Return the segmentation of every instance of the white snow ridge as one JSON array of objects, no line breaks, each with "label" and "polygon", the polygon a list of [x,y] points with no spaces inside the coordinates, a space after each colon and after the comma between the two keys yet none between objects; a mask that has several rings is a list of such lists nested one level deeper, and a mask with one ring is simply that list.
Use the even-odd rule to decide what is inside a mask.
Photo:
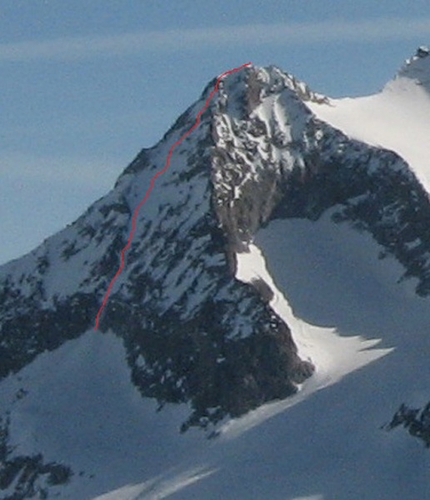
[{"label": "white snow ridge", "polygon": [[428,192],[430,192],[430,157],[428,153],[428,139],[430,135],[430,58],[426,49],[421,47],[421,57],[416,56],[408,60],[400,72],[378,94],[357,98],[330,99],[327,103],[308,102],[308,106],[319,118],[344,132],[349,136],[374,146],[381,147],[394,151],[407,161]]}]

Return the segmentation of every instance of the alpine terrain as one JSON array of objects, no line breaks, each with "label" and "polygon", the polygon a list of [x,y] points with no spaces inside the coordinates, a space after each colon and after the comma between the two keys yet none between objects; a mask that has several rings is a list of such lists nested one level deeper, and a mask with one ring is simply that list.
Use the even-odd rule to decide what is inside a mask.
[{"label": "alpine terrain", "polygon": [[138,213],[134,237],[125,255],[125,266],[114,285],[95,330],[95,318],[111,280],[120,266],[120,252],[128,240],[134,211],[146,193],[152,177],[163,168],[170,148],[191,128],[216,83],[215,78],[155,146],[142,150],[121,174],[112,190],[72,223],[28,254],[0,267],[0,499],[11,500],[56,498],[77,500],[200,499],[424,500],[430,494],[430,51],[422,46],[378,95],[351,99],[332,99],[311,91],[305,84],[276,67],[247,66],[224,77],[197,126],[173,151],[169,168],[157,178],[151,195]]}]

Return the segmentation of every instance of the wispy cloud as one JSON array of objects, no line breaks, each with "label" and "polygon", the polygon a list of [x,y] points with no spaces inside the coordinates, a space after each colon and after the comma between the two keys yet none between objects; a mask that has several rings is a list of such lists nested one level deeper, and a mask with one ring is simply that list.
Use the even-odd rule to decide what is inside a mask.
[{"label": "wispy cloud", "polygon": [[323,42],[371,42],[430,37],[430,17],[406,19],[392,18],[352,21],[336,20],[311,23],[294,23],[260,24],[191,29],[141,32],[109,36],[92,36],[61,38],[45,41],[32,41],[0,44],[0,62],[15,61],[88,59],[99,56],[109,56],[166,51],[171,52],[214,46],[253,46],[265,44],[277,45],[296,44],[313,44]]}]

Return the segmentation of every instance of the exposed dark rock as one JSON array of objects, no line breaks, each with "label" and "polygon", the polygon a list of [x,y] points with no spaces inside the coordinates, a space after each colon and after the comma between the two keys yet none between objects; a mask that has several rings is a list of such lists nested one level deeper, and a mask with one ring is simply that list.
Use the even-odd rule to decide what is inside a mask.
[{"label": "exposed dark rock", "polygon": [[410,408],[406,405],[402,404],[393,417],[390,423],[383,427],[387,430],[392,430],[400,426],[404,427],[408,431],[411,436],[416,437],[423,441],[426,448],[430,448],[430,401],[423,409],[416,409]]},{"label": "exposed dark rock", "polygon": [[264,282],[261,278],[259,279],[253,279],[252,278],[251,283],[254,287],[259,293],[262,299],[267,303],[269,303],[272,299],[274,295],[273,292],[266,282]]},{"label": "exposed dark rock", "polygon": [[0,418],[0,493],[8,490],[11,485],[14,484],[13,493],[4,493],[1,499],[6,500],[49,499],[49,492],[51,487],[67,484],[71,479],[73,474],[70,468],[65,465],[53,462],[44,462],[42,454],[37,454],[29,456],[17,455],[9,443],[9,420],[2,421]]},{"label": "exposed dark rock", "polygon": [[83,294],[78,292],[64,301],[55,302],[55,309],[41,309],[37,300],[32,299],[18,298],[20,294],[16,290],[18,306],[22,312],[18,315],[13,315],[0,323],[0,377],[2,378],[12,373],[16,373],[30,362],[39,354],[45,351],[51,351],[59,347],[66,341],[79,336],[85,331],[93,321],[98,308],[98,303],[94,294]]}]

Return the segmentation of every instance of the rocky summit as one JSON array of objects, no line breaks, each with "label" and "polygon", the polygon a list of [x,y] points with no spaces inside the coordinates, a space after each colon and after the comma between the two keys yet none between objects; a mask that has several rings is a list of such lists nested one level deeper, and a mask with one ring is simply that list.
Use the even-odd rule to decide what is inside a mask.
[{"label": "rocky summit", "polygon": [[[4,499],[51,498],[93,499],[158,498],[183,498],[264,498],[250,494],[245,484],[264,466],[243,466],[247,458],[261,452],[263,463],[280,463],[279,450],[271,456],[277,435],[285,451],[285,481],[270,498],[304,498],[310,492],[325,495],[311,498],[424,498],[425,473],[416,471],[417,493],[404,496],[371,496],[365,485],[349,493],[342,479],[331,483],[317,478],[318,491],[308,492],[299,473],[307,455],[320,455],[328,442],[339,449],[328,461],[335,468],[344,460],[346,429],[353,435],[351,446],[363,462],[383,442],[387,458],[415,445],[420,434],[401,431],[399,422],[405,415],[410,429],[418,413],[405,412],[409,404],[425,406],[430,375],[424,353],[428,346],[428,297],[430,293],[430,202],[420,161],[379,138],[376,144],[366,137],[366,123],[347,111],[352,103],[321,96],[280,68],[248,66],[223,78],[198,127],[175,148],[167,171],[157,178],[152,193],[139,212],[133,239],[125,257],[125,268],[115,282],[95,332],[95,318],[111,280],[120,266],[120,252],[129,239],[132,216],[156,172],[162,169],[171,146],[190,129],[216,83],[214,79],[154,147],[142,150],[121,174],[112,190],[70,225],[24,256],[0,267],[0,489]],[[422,47],[374,101],[396,100],[400,86],[406,114],[420,98],[420,108],[430,95],[416,75],[430,73],[428,50]],[[396,469],[391,461],[380,482],[389,481]],[[256,429],[269,433],[264,447]],[[420,144],[422,154],[429,157],[428,144]],[[371,399],[368,415],[360,410]],[[368,106],[358,98],[352,106]],[[235,486],[234,473],[244,480]],[[324,439],[316,431],[327,427]],[[358,446],[374,438],[370,446]]]}]

